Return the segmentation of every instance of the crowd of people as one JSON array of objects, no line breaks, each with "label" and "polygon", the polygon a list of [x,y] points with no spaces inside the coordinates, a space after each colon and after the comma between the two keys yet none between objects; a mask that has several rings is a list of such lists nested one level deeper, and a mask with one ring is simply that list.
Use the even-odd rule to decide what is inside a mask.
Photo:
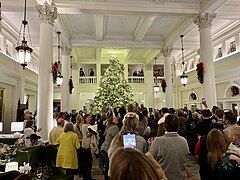
[{"label": "crowd of people", "polygon": [[[115,180],[126,179],[153,180],[163,179],[176,180],[185,179],[191,175],[186,164],[189,155],[197,156],[200,168],[199,173],[202,180],[215,179],[240,179],[240,127],[236,117],[231,110],[222,110],[214,105],[211,111],[207,109],[192,111],[186,109],[162,108],[151,113],[142,105],[139,106],[130,104],[128,107],[112,108],[105,102],[100,113],[96,115],[92,115],[82,111],[69,113],[65,111],[54,115],[54,119],[57,125],[49,132],[49,143],[53,145],[58,145],[58,151],[56,159],[56,166],[66,169],[67,174],[73,174],[75,178],[82,177],[87,180],[92,179],[91,173],[92,169],[93,159],[98,159],[100,167],[105,178]],[[24,128],[26,146],[36,145],[40,145],[38,133],[31,120],[27,120],[25,130]],[[33,142],[31,138],[37,139]],[[134,139],[126,139],[129,138],[134,137]]]}]

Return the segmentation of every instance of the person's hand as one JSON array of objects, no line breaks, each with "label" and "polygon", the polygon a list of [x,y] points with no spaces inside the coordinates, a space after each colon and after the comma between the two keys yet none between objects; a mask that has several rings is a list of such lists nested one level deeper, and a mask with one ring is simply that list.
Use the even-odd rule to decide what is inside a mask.
[{"label": "person's hand", "polygon": [[228,157],[232,160],[238,161],[237,162],[240,166],[240,158],[235,155],[232,154]]}]

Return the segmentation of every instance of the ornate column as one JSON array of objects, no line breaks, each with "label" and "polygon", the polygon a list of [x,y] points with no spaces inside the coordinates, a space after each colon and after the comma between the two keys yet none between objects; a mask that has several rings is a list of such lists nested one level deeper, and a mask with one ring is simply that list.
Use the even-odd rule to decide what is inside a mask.
[{"label": "ornate column", "polygon": [[154,84],[153,69],[153,65],[151,64],[146,64],[145,69],[145,81],[147,85],[146,101],[145,107],[150,108],[154,108],[154,92],[153,88]]},{"label": "ornate column", "polygon": [[61,111],[63,112],[68,111],[66,112],[70,112],[70,95],[69,88],[70,70],[70,56],[71,50],[72,50],[70,46],[65,44],[65,45],[62,46],[62,71],[63,81],[61,87]]},{"label": "ornate column", "polygon": [[51,71],[53,58],[53,25],[54,21],[57,17],[57,9],[53,4],[49,5],[46,1],[44,5],[37,5],[36,8],[39,13],[40,23],[40,41],[39,45],[40,49],[39,58],[39,63],[38,86],[38,97],[37,118],[38,116],[37,124],[39,128],[42,128],[41,132],[41,136],[44,140],[48,140],[48,135],[50,131],[53,127],[53,84]]},{"label": "ornate column", "polygon": [[172,75],[171,58],[172,49],[174,49],[171,47],[163,47],[161,50],[162,55],[163,53],[164,59],[164,77],[167,85],[165,95],[165,99],[166,107],[169,107],[167,108],[173,107],[173,90]]},{"label": "ornate column", "polygon": [[74,90],[70,96],[71,102],[70,101],[71,106],[71,110],[74,109],[78,110],[76,111],[80,110],[79,107],[79,99],[80,101],[78,91],[79,75],[79,71],[77,63],[73,63],[72,66],[72,78],[74,86]]},{"label": "ornate column", "polygon": [[211,108],[215,105],[217,105],[216,96],[216,91],[215,76],[214,69],[212,40],[211,31],[211,27],[213,19],[216,17],[216,14],[208,13],[199,13],[197,17],[194,19],[194,23],[198,25],[200,33],[200,58],[204,65],[204,81],[202,85],[203,97],[205,97],[206,98],[208,107]]}]

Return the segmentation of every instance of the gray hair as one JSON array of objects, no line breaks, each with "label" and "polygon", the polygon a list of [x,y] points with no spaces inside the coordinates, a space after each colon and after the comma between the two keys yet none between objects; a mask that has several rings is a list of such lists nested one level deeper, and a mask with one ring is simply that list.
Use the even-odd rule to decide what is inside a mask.
[{"label": "gray hair", "polygon": [[73,124],[70,122],[69,121],[66,125],[65,123],[64,132],[73,131]]}]

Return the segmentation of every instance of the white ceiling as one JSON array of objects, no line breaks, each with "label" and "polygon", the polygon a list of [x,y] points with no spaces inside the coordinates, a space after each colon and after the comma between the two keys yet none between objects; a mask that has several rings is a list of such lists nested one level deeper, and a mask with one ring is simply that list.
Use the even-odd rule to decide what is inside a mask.
[{"label": "white ceiling", "polygon": [[[187,51],[199,49],[199,34],[197,26],[193,24],[192,20],[200,10],[200,6],[204,11],[216,11],[219,15],[213,23],[212,32],[214,34],[232,19],[240,19],[240,0],[146,0],[55,0],[59,15],[58,20],[55,22],[54,29],[62,32],[62,41],[72,45],[73,49],[72,53],[74,57],[79,63],[101,61],[107,61],[111,53],[117,55],[122,61],[139,62],[151,62],[155,56],[160,56],[160,48],[166,45],[170,45],[174,47],[173,57],[179,56],[180,51],[179,34],[186,34],[184,41],[185,47]],[[22,18],[23,4],[24,0],[2,0],[3,15],[19,30]],[[35,4],[45,2],[42,0],[27,0],[28,10],[27,16],[29,21],[30,32],[34,47],[38,49],[39,39],[39,30],[40,26],[37,12],[35,10]],[[202,1],[202,6],[199,5]]]}]

